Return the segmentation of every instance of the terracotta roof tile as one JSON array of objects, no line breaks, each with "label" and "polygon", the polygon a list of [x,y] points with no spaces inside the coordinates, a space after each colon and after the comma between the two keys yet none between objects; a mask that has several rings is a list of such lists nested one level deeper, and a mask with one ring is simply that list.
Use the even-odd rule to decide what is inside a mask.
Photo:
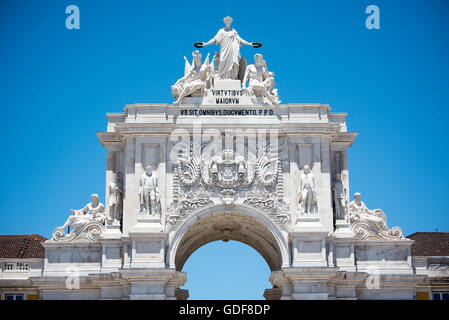
[{"label": "terracotta roof tile", "polygon": [[412,251],[412,256],[449,256],[449,232],[417,232],[406,237],[410,239],[415,240],[415,242],[412,246],[411,253]]},{"label": "terracotta roof tile", "polygon": [[0,258],[44,258],[45,254],[45,250],[40,243],[48,239],[36,234],[32,234],[30,235],[0,235]]}]

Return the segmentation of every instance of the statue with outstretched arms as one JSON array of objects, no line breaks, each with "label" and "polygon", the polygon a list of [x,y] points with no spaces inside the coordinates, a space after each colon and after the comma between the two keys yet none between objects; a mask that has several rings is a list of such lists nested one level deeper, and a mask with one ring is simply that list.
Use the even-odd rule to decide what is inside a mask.
[{"label": "statue with outstretched arms", "polygon": [[198,48],[212,44],[220,45],[220,49],[218,71],[218,75],[219,79],[231,79],[235,80],[238,79],[239,67],[241,57],[240,54],[240,48],[242,44],[255,47],[258,47],[262,44],[256,43],[251,43],[241,38],[238,34],[236,30],[230,27],[233,20],[230,16],[226,16],[223,21],[227,27],[220,29],[212,39],[207,42],[198,43]]}]

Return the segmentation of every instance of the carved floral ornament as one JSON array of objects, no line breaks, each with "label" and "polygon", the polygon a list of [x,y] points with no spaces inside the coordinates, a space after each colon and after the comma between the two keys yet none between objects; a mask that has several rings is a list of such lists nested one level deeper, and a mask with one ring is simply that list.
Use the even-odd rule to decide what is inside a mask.
[{"label": "carved floral ornament", "polygon": [[200,209],[219,204],[223,204],[229,209],[240,199],[243,204],[259,209],[280,226],[284,228],[290,223],[289,206],[284,202],[282,168],[281,162],[278,155],[283,146],[273,149],[262,147],[256,150],[246,147],[247,159],[239,152],[229,149],[222,150],[217,154],[211,155],[211,151],[217,142],[213,141],[201,147],[198,151],[192,145],[186,146],[185,150],[189,150],[188,155],[178,158],[174,167],[173,190],[173,202],[169,210],[168,222],[171,228],[179,224],[189,216]]}]

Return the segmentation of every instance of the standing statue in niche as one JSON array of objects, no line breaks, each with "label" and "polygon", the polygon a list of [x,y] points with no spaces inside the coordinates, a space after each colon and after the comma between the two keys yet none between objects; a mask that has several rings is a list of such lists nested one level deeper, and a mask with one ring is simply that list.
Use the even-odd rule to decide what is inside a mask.
[{"label": "standing statue in niche", "polygon": [[300,198],[299,207],[299,211],[302,215],[306,214],[306,215],[310,214],[317,213],[317,195],[314,176],[310,169],[309,165],[304,165],[303,172],[300,177],[299,186],[299,194]]},{"label": "standing statue in niche", "polygon": [[267,98],[273,105],[279,105],[281,101],[279,99],[277,93],[277,89],[274,89],[275,84],[274,79],[274,72],[268,72],[267,68],[266,63],[261,54],[256,54],[254,57],[254,64],[247,66],[242,83],[242,86],[245,90],[246,86],[246,82],[248,81],[248,86],[247,90],[250,95],[254,95],[257,94]]},{"label": "standing statue in niche", "polygon": [[219,62],[218,67],[218,79],[231,79],[235,80],[238,79],[240,61],[241,59],[240,52],[240,48],[242,44],[254,47],[260,47],[260,43],[250,43],[240,37],[235,29],[231,28],[230,26],[233,20],[231,17],[227,16],[223,20],[226,26],[225,28],[220,29],[214,38],[205,43],[203,42],[196,44],[197,47],[201,47],[209,45],[213,43],[220,46]]},{"label": "standing statue in niche", "polygon": [[337,172],[335,179],[332,190],[333,190],[335,210],[336,214],[336,219],[341,220],[347,220],[347,190],[345,185],[341,178],[341,174]]},{"label": "standing statue in niche", "polygon": [[109,185],[109,216],[108,221],[115,223],[120,223],[122,216],[122,197],[123,193],[122,188],[118,174],[114,173],[112,177],[112,181]]},{"label": "standing statue in niche", "polygon": [[153,175],[151,166],[147,166],[145,169],[146,172],[141,176],[140,181],[140,203],[141,207],[140,212],[144,214],[148,214],[154,216],[160,213],[160,194],[158,189],[158,185],[157,176]]}]

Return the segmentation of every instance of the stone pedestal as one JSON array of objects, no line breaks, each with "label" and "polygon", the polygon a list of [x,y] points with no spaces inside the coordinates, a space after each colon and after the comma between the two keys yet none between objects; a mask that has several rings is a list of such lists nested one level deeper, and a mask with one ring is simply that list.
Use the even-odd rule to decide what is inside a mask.
[{"label": "stone pedestal", "polygon": [[105,300],[118,300],[122,299],[127,296],[127,288],[128,286],[125,280],[120,278],[120,274],[118,272],[104,273],[99,274],[96,274],[89,276],[92,283],[100,288],[100,299]]},{"label": "stone pedestal", "polygon": [[253,105],[256,103],[264,105],[264,99],[260,96],[250,96],[245,92],[242,89],[240,80],[230,80],[232,79],[222,80],[216,79],[214,82],[214,86],[204,94],[195,95],[195,96],[186,97],[182,100],[181,105],[206,105],[210,106],[219,105],[242,106]]},{"label": "stone pedestal", "polygon": [[120,229],[120,222],[116,221],[107,221],[105,227],[105,232],[103,236],[103,239],[120,239],[122,235],[122,233]]},{"label": "stone pedestal", "polygon": [[44,276],[60,276],[64,277],[75,274],[78,276],[86,276],[93,273],[99,273],[100,271],[102,259],[102,244],[99,242],[91,242],[83,241],[62,243],[51,241],[47,241],[42,243],[45,249],[45,256],[42,274]]},{"label": "stone pedestal", "polygon": [[214,89],[219,90],[240,90],[241,88],[241,81],[239,80],[234,80],[230,79],[222,80],[216,79],[214,82]]},{"label": "stone pedestal", "polygon": [[343,235],[344,237],[345,233],[347,236],[352,236],[353,234],[353,232],[351,231],[349,222],[346,220],[341,219],[337,219],[335,223],[335,233],[338,233]]},{"label": "stone pedestal", "polygon": [[286,300],[286,299],[299,300],[325,300],[329,299],[330,293],[329,295],[328,283],[330,279],[334,278],[338,271],[338,268],[318,267],[314,267],[310,268],[287,268],[280,271],[272,272],[270,279],[271,283],[280,289],[281,293],[281,299]]},{"label": "stone pedestal", "polygon": [[298,217],[294,230],[290,235],[291,243],[293,254],[292,267],[323,267],[328,266],[326,246],[326,238],[330,232],[325,231],[318,215],[306,215]]},{"label": "stone pedestal", "polygon": [[179,272],[173,269],[166,269],[146,268],[144,269],[130,269],[122,270],[121,273],[122,278],[126,279],[131,285],[129,298],[132,300],[176,300],[178,295],[179,298],[187,298],[188,292],[178,290],[186,281],[186,274],[182,272]]},{"label": "stone pedestal", "polygon": [[165,268],[165,249],[168,238],[168,234],[163,232],[163,228],[160,222],[160,218],[143,215],[140,215],[137,220],[137,224],[135,226],[129,233],[132,245],[131,261],[131,268]]},{"label": "stone pedestal", "polygon": [[122,267],[122,239],[121,241],[122,234],[120,230],[120,223],[117,221],[109,222],[109,220],[106,224],[106,230],[103,237],[101,241],[102,247],[102,254],[101,271],[102,273],[118,271],[118,269]]},{"label": "stone pedestal", "polygon": [[155,233],[159,233],[163,231],[163,226],[162,226],[160,217],[158,216],[142,215],[140,214],[137,218],[137,224],[130,230],[129,234],[142,234]]},{"label": "stone pedestal", "polygon": [[104,273],[118,271],[122,266],[122,244],[121,239],[106,239],[101,241],[102,245],[101,272]]},{"label": "stone pedestal", "polygon": [[340,271],[354,272],[356,271],[355,260],[355,243],[356,239],[353,233],[347,220],[336,220],[336,229],[334,233],[334,237],[332,243],[332,250],[333,262],[335,266],[340,268]]},{"label": "stone pedestal", "polygon": [[333,250],[333,258],[335,266],[340,268],[340,271],[354,272],[356,271],[355,260],[355,243],[356,239],[352,237],[338,237],[333,240],[332,244]]},{"label": "stone pedestal", "polygon": [[291,235],[291,239],[293,254],[293,259],[292,263],[293,267],[328,267],[326,245],[326,238],[328,234],[327,232],[293,232]]},{"label": "stone pedestal", "polygon": [[294,229],[295,232],[302,232],[315,231],[313,232],[320,231],[324,231],[324,228],[320,221],[320,217],[317,215],[303,215],[305,216],[300,216],[298,217],[297,222]]},{"label": "stone pedestal", "polygon": [[355,243],[355,258],[357,262],[357,272],[366,272],[369,274],[384,274],[388,275],[397,274],[408,275],[413,274],[411,247],[413,240],[405,240],[357,240]]}]

